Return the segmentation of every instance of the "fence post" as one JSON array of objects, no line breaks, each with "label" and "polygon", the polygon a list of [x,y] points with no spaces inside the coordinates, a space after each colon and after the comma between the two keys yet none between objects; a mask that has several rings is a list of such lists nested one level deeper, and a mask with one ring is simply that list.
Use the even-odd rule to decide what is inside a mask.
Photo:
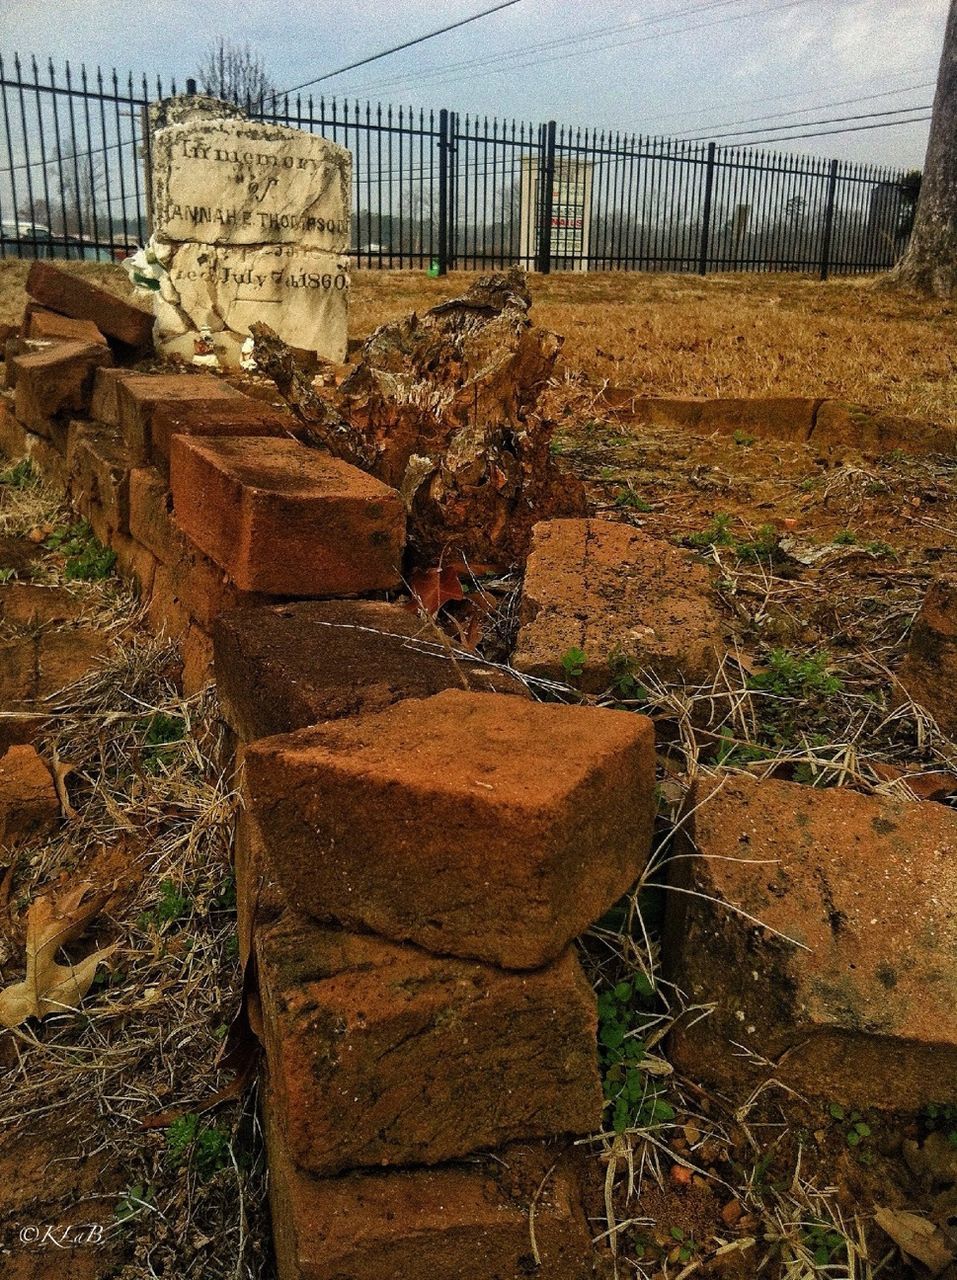
[{"label": "fence post", "polygon": [[447,241],[448,269],[455,271],[458,265],[457,221],[456,214],[459,199],[458,184],[457,141],[459,134],[459,112],[452,111],[449,116],[448,149],[448,237]]},{"label": "fence post", "polygon": [[441,276],[446,274],[448,267],[448,185],[449,149],[448,145],[449,125],[449,113],[447,109],[441,109],[439,115],[439,139],[438,143],[439,161],[439,198],[438,221],[438,274]]},{"label": "fence post", "polygon": [[706,175],[702,224],[699,254],[699,274],[703,275],[707,274],[707,267],[710,244],[710,231],[712,211],[716,143],[712,140],[708,145],[708,153]]},{"label": "fence post", "polygon": [[542,131],[542,150],[539,167],[540,171],[540,182],[538,256],[537,268],[540,273],[549,274],[551,266],[551,243],[555,164],[556,122],[552,120],[547,122]]},{"label": "fence post", "polygon": [[820,274],[820,278],[823,282],[828,278],[830,262],[835,202],[839,161],[833,158],[830,163],[822,246],[822,256]]}]

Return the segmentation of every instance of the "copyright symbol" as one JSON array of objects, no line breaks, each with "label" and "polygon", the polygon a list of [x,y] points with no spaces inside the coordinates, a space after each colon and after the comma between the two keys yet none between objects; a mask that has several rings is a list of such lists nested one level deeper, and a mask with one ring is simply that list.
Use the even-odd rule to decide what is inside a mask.
[{"label": "copyright symbol", "polygon": [[39,1239],[40,1233],[38,1226],[23,1226],[19,1232],[19,1238],[21,1243],[26,1244],[36,1243]]}]

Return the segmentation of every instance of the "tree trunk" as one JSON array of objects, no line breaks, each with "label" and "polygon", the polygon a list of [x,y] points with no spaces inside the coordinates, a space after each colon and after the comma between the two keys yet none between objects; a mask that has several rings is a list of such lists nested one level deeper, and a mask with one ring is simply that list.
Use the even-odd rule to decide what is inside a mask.
[{"label": "tree trunk", "polygon": [[945,32],[922,182],[912,235],[905,254],[890,276],[889,283],[913,288],[927,295],[945,298],[957,297],[957,0],[951,0]]}]

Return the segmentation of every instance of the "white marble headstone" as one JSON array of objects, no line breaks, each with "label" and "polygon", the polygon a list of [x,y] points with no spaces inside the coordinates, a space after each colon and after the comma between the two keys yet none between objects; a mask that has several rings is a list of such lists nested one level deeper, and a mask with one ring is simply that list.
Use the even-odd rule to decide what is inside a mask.
[{"label": "white marble headstone", "polygon": [[351,156],[344,148],[304,131],[213,113],[215,106],[204,100],[193,109],[168,112],[152,138],[152,206],[154,247],[165,268],[154,302],[156,346],[163,353],[192,357],[197,332],[208,327],[223,366],[238,367],[241,347],[254,321],[265,321],[291,346],[312,351],[329,360],[342,361],[346,355],[349,278],[347,252],[350,232]]}]

